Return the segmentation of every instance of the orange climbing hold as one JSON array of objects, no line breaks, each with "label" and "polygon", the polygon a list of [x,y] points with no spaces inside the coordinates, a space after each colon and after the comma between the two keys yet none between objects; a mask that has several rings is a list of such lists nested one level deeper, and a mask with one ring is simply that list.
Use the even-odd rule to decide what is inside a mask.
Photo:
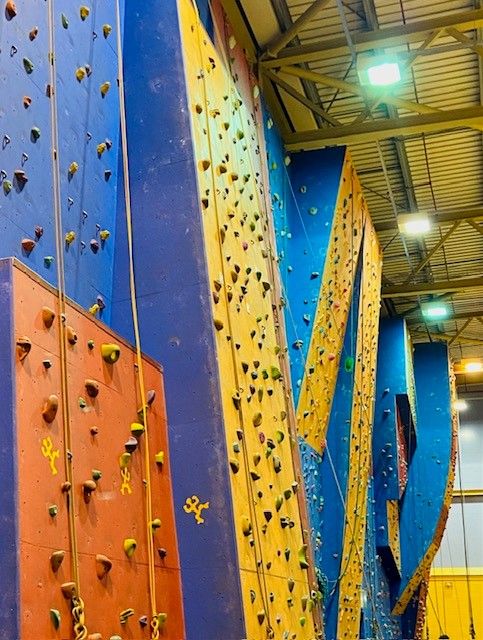
[{"label": "orange climbing hold", "polygon": [[59,406],[59,399],[55,394],[51,394],[45,403],[42,411],[42,415],[44,419],[47,423],[52,423],[56,416]]}]

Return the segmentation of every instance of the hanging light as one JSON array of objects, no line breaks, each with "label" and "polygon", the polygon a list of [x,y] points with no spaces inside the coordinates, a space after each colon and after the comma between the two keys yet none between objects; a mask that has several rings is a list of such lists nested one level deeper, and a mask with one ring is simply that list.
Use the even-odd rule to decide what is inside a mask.
[{"label": "hanging light", "polygon": [[357,71],[361,85],[368,85],[374,87],[386,87],[391,86],[401,81],[401,67],[399,61],[395,56],[360,54],[357,57]]},{"label": "hanging light", "polygon": [[448,314],[448,308],[446,305],[439,303],[423,303],[421,306],[423,317],[430,319],[441,319],[445,318]]},{"label": "hanging light", "polygon": [[398,215],[398,225],[400,232],[409,235],[417,236],[418,235],[422,235],[429,232],[431,228],[431,224],[427,215],[423,213],[408,213]]},{"label": "hanging light", "polygon": [[475,373],[483,371],[483,363],[480,361],[469,361],[464,364],[464,371],[467,373]]},{"label": "hanging light", "polygon": [[453,405],[455,410],[459,411],[457,412],[466,411],[468,408],[468,403],[463,399],[457,399],[454,403]]}]

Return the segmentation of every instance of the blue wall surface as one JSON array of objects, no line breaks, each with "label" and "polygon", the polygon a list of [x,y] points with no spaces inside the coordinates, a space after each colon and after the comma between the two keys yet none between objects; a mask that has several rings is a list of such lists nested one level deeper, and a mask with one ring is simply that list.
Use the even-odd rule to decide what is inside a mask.
[{"label": "blue wall surface", "polygon": [[[58,153],[60,167],[63,234],[73,230],[76,234],[75,242],[64,249],[66,290],[68,295],[85,307],[90,307],[100,294],[107,305],[102,318],[108,322],[112,293],[113,250],[115,239],[115,226],[119,113],[116,82],[117,68],[114,3],[94,3],[86,20],[80,20],[79,7],[66,0],[59,0],[55,5],[55,26],[59,146]],[[45,256],[55,256],[53,181],[51,162],[52,141],[50,118],[50,99],[46,93],[49,83],[48,4],[43,0],[31,0],[17,3],[18,15],[7,21],[3,8],[0,18],[0,167],[3,187],[10,180],[14,187],[8,194],[0,188],[0,257],[15,256],[52,284],[56,284],[56,265],[45,263]],[[43,234],[30,255],[22,250],[21,241],[25,238],[35,239],[35,226],[43,228]],[[28,180],[22,190],[14,178],[15,170],[24,170]],[[77,68],[90,67],[91,75],[78,82],[75,73]],[[107,140],[110,148],[98,158],[97,146]],[[99,229],[110,231],[111,237],[104,243],[99,241]],[[79,170],[70,179],[68,169],[72,162],[78,162]],[[110,82],[111,88],[105,97],[101,95],[100,84]],[[112,33],[105,39],[102,28],[106,23],[112,26]],[[91,239],[99,242],[99,249],[96,254],[90,247]],[[38,28],[38,34],[33,40],[29,35],[34,26]],[[23,102],[25,96],[31,98],[31,105],[25,109]],[[32,129],[38,129],[41,135],[36,141],[32,135]],[[26,72],[25,65],[32,65],[30,74]]]},{"label": "blue wall surface", "polygon": [[[245,637],[227,460],[211,312],[211,303],[191,135],[189,107],[186,93],[182,52],[175,0],[149,0],[142,5],[126,4],[125,69],[134,235],[135,265],[142,344],[144,351],[163,363],[170,439],[170,449],[187,633],[188,640],[238,640]],[[131,311],[128,296],[128,271],[124,209],[119,206],[112,326],[128,338],[132,337]],[[205,523],[200,527],[182,509],[185,499],[195,494],[210,502],[209,510],[204,513]]]}]

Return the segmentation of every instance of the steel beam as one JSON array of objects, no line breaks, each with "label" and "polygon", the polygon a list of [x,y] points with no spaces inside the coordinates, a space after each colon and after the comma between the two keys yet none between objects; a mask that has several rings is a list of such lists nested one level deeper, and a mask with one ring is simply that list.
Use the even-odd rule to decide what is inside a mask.
[{"label": "steel beam", "polygon": [[298,91],[291,85],[284,80],[277,74],[274,73],[268,69],[262,71],[263,75],[274,82],[290,95],[303,104],[310,110],[318,115],[327,122],[334,126],[340,125],[340,122],[335,118],[331,116],[320,106]]},{"label": "steel beam", "polygon": [[[463,32],[483,26],[483,9],[466,11],[413,22],[388,28],[378,29],[366,32],[355,32],[351,35],[356,53],[375,49],[383,49],[422,42],[432,31],[454,27]],[[320,60],[335,57],[348,56],[352,54],[344,36],[334,38],[324,38],[314,43],[288,48],[280,52],[276,59],[262,59],[261,64],[267,67],[275,68],[283,65]]]},{"label": "steel beam", "polygon": [[[432,213],[429,217],[432,226],[438,226],[447,224],[458,220],[467,222],[483,220],[483,207],[476,207],[476,208],[444,210]],[[398,230],[398,224],[394,220],[375,224],[375,229],[378,233],[386,231],[394,231]]]},{"label": "steel beam", "polygon": [[478,56],[483,56],[483,45],[479,43],[474,41],[462,33],[458,29],[451,27],[446,29],[446,33],[452,37],[464,46],[474,51]]},{"label": "steel beam", "polygon": [[[464,345],[470,346],[483,346],[483,340],[470,338],[467,338],[460,336],[458,342]],[[431,333],[431,340],[436,341],[449,342],[454,336],[454,334],[440,333]],[[428,335],[426,332],[416,331],[412,330],[411,333],[412,336],[418,338],[424,338],[427,342]],[[460,375],[460,373],[455,372],[456,375]]]},{"label": "steel beam", "polygon": [[471,220],[466,220],[470,226],[483,235],[483,227],[474,220],[473,219]]},{"label": "steel beam", "polygon": [[[381,91],[374,87],[362,87],[361,85],[349,83],[339,79],[303,68],[290,66],[283,66],[282,71],[284,73],[308,80],[320,84],[334,88],[352,95],[357,95],[370,101],[380,95]],[[409,101],[390,95],[385,95],[385,103],[390,104],[399,108],[422,114],[438,113],[439,110],[424,104]]]},{"label": "steel beam", "polygon": [[301,29],[309,22],[328,4],[329,0],[315,0],[296,20],[285,32],[275,38],[268,46],[265,55],[272,58],[276,57],[279,52],[297,36]]},{"label": "steel beam", "polygon": [[419,317],[406,317],[406,322],[410,325],[419,325],[428,324],[426,325],[435,324],[440,325],[440,324],[456,320],[463,320],[483,317],[483,309],[474,311],[455,313],[448,317],[443,319],[439,318],[426,318],[423,320]]},{"label": "steel beam", "polygon": [[463,326],[458,330],[457,331],[449,341],[447,346],[450,346],[460,337],[471,322],[472,322],[473,318],[468,318],[463,324]]},{"label": "steel beam", "polygon": [[450,237],[463,221],[458,220],[453,223],[451,227],[444,235],[429,251],[425,257],[411,272],[403,284],[407,284],[413,280],[414,276],[418,274],[430,261],[433,257]]},{"label": "steel beam", "polygon": [[483,288],[483,277],[472,277],[474,278],[459,279],[429,283],[420,283],[414,284],[396,285],[392,287],[383,288],[381,294],[383,298],[410,297],[441,292],[455,292],[468,291],[476,289]]},{"label": "steel beam", "polygon": [[289,134],[285,140],[287,150],[296,151],[322,148],[328,146],[353,144],[374,142],[393,137],[401,137],[443,131],[465,127],[482,129],[483,125],[483,107],[477,106],[468,108],[393,119],[382,119],[369,122],[304,132]]}]

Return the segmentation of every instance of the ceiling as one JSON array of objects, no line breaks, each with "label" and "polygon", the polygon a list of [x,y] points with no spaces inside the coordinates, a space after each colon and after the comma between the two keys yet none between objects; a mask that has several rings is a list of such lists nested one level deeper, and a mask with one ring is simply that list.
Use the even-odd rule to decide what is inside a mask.
[{"label": "ceiling", "polygon": [[[470,358],[483,358],[483,36],[483,0],[251,0],[221,0],[224,7],[251,61],[257,64],[261,85],[272,113],[279,126],[288,150],[296,151],[340,144],[348,144],[384,251],[383,286],[383,313],[388,315],[405,314],[414,340],[448,339],[455,364]],[[403,82],[386,92],[360,87],[355,62],[358,54],[365,52],[396,54],[404,66]],[[424,211],[432,217],[431,232],[417,239],[399,234],[397,217],[409,211]],[[449,306],[451,319],[429,324],[422,321],[420,303],[442,298]],[[483,376],[458,376],[458,383],[472,391]]]}]

